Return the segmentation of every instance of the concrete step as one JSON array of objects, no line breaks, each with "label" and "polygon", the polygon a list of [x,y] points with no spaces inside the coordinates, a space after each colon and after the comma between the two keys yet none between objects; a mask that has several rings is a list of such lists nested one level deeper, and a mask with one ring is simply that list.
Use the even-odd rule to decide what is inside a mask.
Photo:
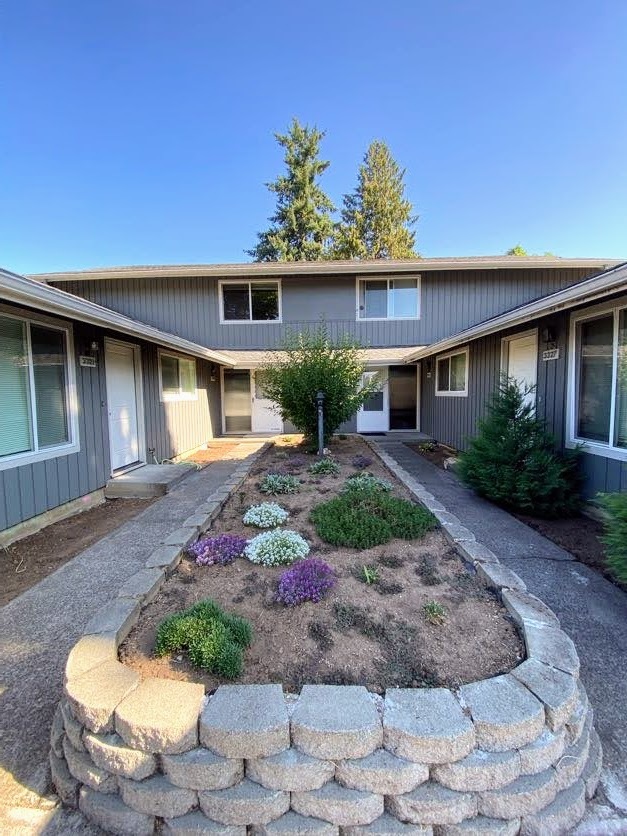
[{"label": "concrete step", "polygon": [[128,472],[122,473],[110,479],[105,488],[105,497],[109,499],[120,498],[147,498],[163,496],[175,485],[191,473],[195,472],[197,468],[193,465],[188,463],[178,463],[180,464],[145,465]]}]

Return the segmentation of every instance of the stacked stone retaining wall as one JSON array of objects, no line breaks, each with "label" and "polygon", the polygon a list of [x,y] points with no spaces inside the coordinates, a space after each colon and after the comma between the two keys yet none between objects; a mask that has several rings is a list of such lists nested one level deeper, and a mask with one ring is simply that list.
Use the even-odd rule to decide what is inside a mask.
[{"label": "stacked stone retaining wall", "polygon": [[251,459],[150,557],[145,569],[125,583],[118,597],[95,616],[68,658],[63,697],[52,724],[50,761],[54,784],[60,797],[106,831],[118,834],[151,834],[157,830],[171,834],[410,834],[567,834],[583,815],[586,799],[594,795],[601,767],[601,749],[587,697],[579,678],[579,661],[572,641],[562,632],[555,614],[525,590],[524,584],[414,480],[377,449],[388,466],[438,518],[446,535],[471,565],[499,595],[524,637],[528,657],[510,673],[466,685],[458,689],[389,689],[383,699],[360,686],[306,685],[299,695],[284,694],[280,685],[224,685],[208,698],[199,684],[140,677],[117,660],[117,648],[138,618],[140,607],[152,598],[188,543],[209,527],[231,491],[236,490],[253,463]]}]

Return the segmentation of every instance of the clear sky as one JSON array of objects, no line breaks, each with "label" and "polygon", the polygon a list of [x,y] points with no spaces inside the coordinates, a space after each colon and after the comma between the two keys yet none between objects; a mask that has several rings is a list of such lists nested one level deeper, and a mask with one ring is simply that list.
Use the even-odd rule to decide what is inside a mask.
[{"label": "clear sky", "polygon": [[497,254],[520,242],[531,252],[551,251],[562,256],[627,257],[627,2],[623,0],[322,0],[316,3],[293,0],[230,0],[4,0],[0,7],[0,263],[12,270],[29,272],[124,264],[242,261],[274,205],[264,185],[282,169],[282,157],[272,132],[285,130],[293,116],[327,131],[321,154],[332,162],[322,184],[335,203],[354,187],[358,165],[371,139],[387,140],[396,159],[407,169],[407,192],[419,214],[418,249],[425,256]]}]

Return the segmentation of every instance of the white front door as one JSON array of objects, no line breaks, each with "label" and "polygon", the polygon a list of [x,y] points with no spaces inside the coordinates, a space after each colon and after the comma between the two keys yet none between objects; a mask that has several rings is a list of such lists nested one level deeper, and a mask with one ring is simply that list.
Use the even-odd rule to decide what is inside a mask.
[{"label": "white front door", "polygon": [[357,432],[387,432],[389,428],[389,404],[388,381],[388,368],[382,368],[377,371],[366,371],[362,377],[364,385],[370,382],[374,377],[378,377],[379,390],[371,395],[357,413]]},{"label": "white front door", "polygon": [[139,461],[139,451],[137,389],[135,362],[135,350],[133,346],[121,343],[106,341],[105,358],[111,461],[111,469],[114,471]]},{"label": "white front door", "polygon": [[[537,382],[538,351],[537,346],[537,331],[526,333],[518,337],[506,338],[503,342],[503,348],[504,356],[503,369],[509,377],[515,379],[521,388],[535,387]],[[535,389],[525,397],[528,403],[535,405]]]},{"label": "white front door", "polygon": [[256,378],[255,372],[251,371],[252,424],[252,431],[259,433],[280,433],[283,429],[283,422],[281,416],[276,410],[276,404],[271,400],[266,397],[264,392]]}]

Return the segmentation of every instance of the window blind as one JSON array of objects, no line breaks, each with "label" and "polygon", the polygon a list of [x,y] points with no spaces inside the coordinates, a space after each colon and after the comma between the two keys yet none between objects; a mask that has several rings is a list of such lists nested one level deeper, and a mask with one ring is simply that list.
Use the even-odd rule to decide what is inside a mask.
[{"label": "window blind", "polygon": [[31,417],[30,388],[28,370],[28,352],[25,322],[0,316],[0,403],[3,407],[0,411],[0,456],[15,454],[33,450],[33,438]]}]

